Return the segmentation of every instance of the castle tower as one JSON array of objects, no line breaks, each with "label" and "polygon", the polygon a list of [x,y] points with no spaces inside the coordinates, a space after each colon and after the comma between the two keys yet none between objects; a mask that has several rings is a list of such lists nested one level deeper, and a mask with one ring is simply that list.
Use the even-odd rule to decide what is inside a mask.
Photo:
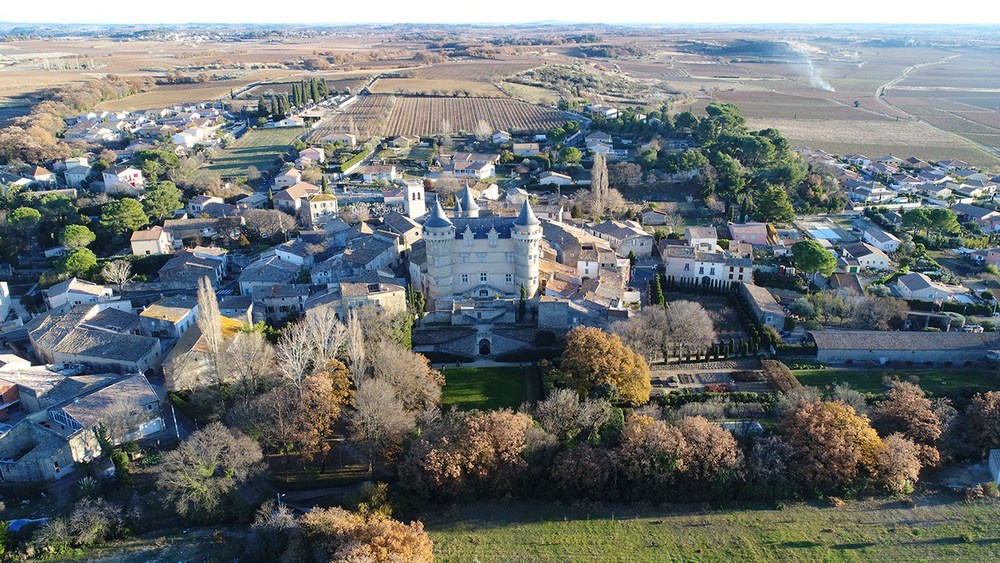
[{"label": "castle tower", "polygon": [[447,217],[438,199],[430,215],[423,225],[423,238],[426,242],[427,265],[428,277],[426,289],[428,297],[435,299],[450,296],[453,292],[454,283],[452,246],[455,238],[455,227]]},{"label": "castle tower", "polygon": [[475,218],[479,217],[480,208],[476,202],[468,183],[466,183],[465,189],[460,194],[456,194],[456,202],[461,201],[461,207],[463,212],[462,217],[468,217]]},{"label": "castle tower", "polygon": [[405,212],[408,218],[415,220],[423,216],[427,212],[425,198],[423,182],[406,182],[404,190],[404,202]]},{"label": "castle tower", "polygon": [[539,274],[540,244],[542,237],[542,230],[540,222],[533,212],[529,203],[525,201],[518,217],[513,224],[512,235],[514,242],[515,285],[519,287],[523,284],[526,289],[528,298],[532,298],[536,295],[539,285]]}]

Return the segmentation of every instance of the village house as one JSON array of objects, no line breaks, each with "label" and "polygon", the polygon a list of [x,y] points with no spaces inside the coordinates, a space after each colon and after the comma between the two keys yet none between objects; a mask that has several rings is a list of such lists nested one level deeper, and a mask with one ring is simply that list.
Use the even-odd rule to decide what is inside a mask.
[{"label": "village house", "polygon": [[285,209],[293,211],[296,215],[301,210],[303,203],[308,196],[316,195],[322,192],[321,188],[312,184],[300,182],[281,191],[274,195],[273,202],[275,209]]},{"label": "village house", "polygon": [[890,233],[876,227],[865,229],[863,236],[863,240],[883,252],[894,252],[898,251],[901,241],[896,237]]},{"label": "village house", "polygon": [[55,183],[56,179],[56,175],[52,172],[44,168],[37,166],[32,168],[25,174],[27,178],[36,183],[48,184]]},{"label": "village house", "polygon": [[570,176],[555,172],[548,171],[541,173],[538,177],[538,181],[539,185],[570,185],[574,182]]},{"label": "village house", "polygon": [[394,165],[369,165],[364,167],[361,173],[363,181],[369,183],[376,183],[380,181],[393,182],[397,179],[397,173]]},{"label": "village house", "polygon": [[734,256],[726,252],[718,253],[697,252],[693,247],[669,245],[663,249],[664,272],[666,276],[679,280],[694,280],[700,283],[706,283],[712,281],[721,282],[740,281],[752,282],[753,267],[751,259]]},{"label": "village house", "polygon": [[740,291],[741,295],[750,306],[753,313],[759,322],[780,331],[784,329],[784,325],[786,314],[770,292],[766,289],[755,285],[751,282],[744,282],[740,284]]},{"label": "village house", "polygon": [[188,328],[196,322],[199,308],[196,297],[182,294],[164,297],[152,304],[140,313],[140,321],[145,333],[152,336],[162,338],[180,338]]},{"label": "village house", "polygon": [[639,225],[633,221],[620,222],[609,220],[599,224],[586,226],[586,230],[601,239],[609,242],[612,248],[621,256],[626,256],[633,251],[638,257],[652,255],[654,238],[652,234],[646,231]]},{"label": "village house", "polygon": [[491,137],[491,142],[498,145],[511,142],[511,136],[509,132],[500,130],[493,133]]},{"label": "village house", "polygon": [[480,180],[487,178],[495,174],[495,166],[487,162],[463,161],[454,161],[450,164],[446,164],[443,168],[443,173],[452,175],[458,178],[474,178]]},{"label": "village house", "polygon": [[199,279],[207,277],[213,287],[219,287],[224,274],[225,258],[202,255],[198,255],[193,252],[185,250],[177,254],[160,268],[158,275],[161,282],[169,283],[179,287],[195,287]]},{"label": "village house", "polygon": [[276,255],[272,255],[253,262],[242,271],[239,278],[240,294],[245,295],[252,295],[253,287],[292,283],[302,266],[281,259]]},{"label": "village house", "polygon": [[45,303],[51,309],[57,309],[67,304],[72,306],[91,303],[98,303],[112,300],[113,293],[111,288],[74,277],[52,286],[43,292]]},{"label": "village house", "polygon": [[223,199],[218,197],[204,195],[200,195],[191,199],[188,203],[186,207],[188,214],[193,217],[199,217],[204,211],[206,207],[211,204],[223,204],[225,203]]},{"label": "village house", "polygon": [[40,361],[48,363],[79,363],[87,365],[93,369],[122,373],[143,373],[147,370],[158,367],[162,352],[160,340],[143,335],[139,316],[111,306],[116,302],[77,305],[64,315],[47,315],[33,318],[26,326],[31,346]]},{"label": "village house", "polygon": [[102,172],[104,184],[107,191],[114,191],[119,190],[126,186],[133,189],[140,189],[144,187],[145,183],[141,170],[131,167],[112,166]]},{"label": "village house", "polygon": [[[0,437],[0,481],[15,482],[35,482],[58,479],[72,473],[77,464],[98,460],[102,451],[97,435],[98,428],[102,428],[105,436],[113,446],[154,435],[165,428],[159,405],[159,398],[143,374],[118,379],[111,375],[63,377],[53,373],[49,384],[58,390],[52,394],[64,400],[29,415]],[[17,374],[3,374],[15,379],[19,388],[31,385],[32,376],[27,382],[19,379]]]},{"label": "village house", "polygon": [[744,242],[754,245],[764,245],[768,244],[767,223],[748,223],[742,224],[728,223],[731,239],[735,241]]},{"label": "village house", "polygon": [[338,142],[342,143],[345,147],[353,149],[357,144],[357,140],[356,136],[348,133],[333,133],[327,135],[322,138],[323,143],[335,144]]},{"label": "village house", "polygon": [[276,188],[286,188],[297,184],[301,182],[302,172],[294,167],[281,173],[274,178],[274,184]]},{"label": "village house", "polygon": [[328,194],[315,194],[305,198],[301,211],[304,224],[310,229],[315,229],[338,217],[338,201],[335,196]]},{"label": "village house", "polygon": [[66,180],[66,184],[71,187],[76,188],[82,187],[84,183],[90,175],[92,171],[91,167],[85,163],[81,165],[74,165],[66,169],[64,176]]},{"label": "village house", "polygon": [[962,286],[950,286],[933,280],[923,273],[914,272],[900,276],[896,282],[895,287],[904,298],[931,301],[946,301],[951,299],[954,294],[966,293],[968,289]]},{"label": "village house", "polygon": [[539,143],[513,143],[512,148],[515,155],[522,156],[536,156],[540,154]]},{"label": "village house", "polygon": [[252,295],[254,306],[254,321],[263,320],[271,324],[286,320],[290,315],[299,316],[305,314],[305,302],[309,295],[309,286],[294,284],[275,284],[271,285],[258,285],[253,288]]},{"label": "village house", "polygon": [[849,268],[845,273],[856,273],[861,270],[866,269],[870,269],[880,271],[889,269],[891,261],[885,253],[869,244],[862,242],[846,245],[843,248],[842,257],[848,257],[853,258],[860,270],[851,271]]},{"label": "village house", "polygon": [[715,227],[685,227],[684,238],[689,246],[695,248],[696,251],[714,253],[717,249],[718,234]]},{"label": "village house", "polygon": [[984,361],[992,351],[1000,349],[1000,333],[897,331],[826,330],[808,332],[809,339],[817,345],[817,361],[826,364],[833,364],[874,362],[878,364],[912,362],[916,364],[932,363],[936,364],[974,362]]},{"label": "village house", "polygon": [[258,209],[264,209],[268,202],[268,196],[264,193],[256,192],[236,201],[236,207],[241,210]]}]

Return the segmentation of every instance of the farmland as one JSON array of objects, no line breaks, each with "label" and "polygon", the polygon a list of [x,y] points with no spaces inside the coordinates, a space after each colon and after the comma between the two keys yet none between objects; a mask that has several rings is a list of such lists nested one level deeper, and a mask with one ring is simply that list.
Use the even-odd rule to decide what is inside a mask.
[{"label": "farmland", "polygon": [[491,83],[466,80],[438,80],[399,78],[386,78],[377,80],[371,90],[375,93],[422,94],[461,95],[484,96],[506,96],[503,92]]},{"label": "farmland", "polygon": [[495,128],[501,128],[513,131],[545,131],[568,122],[568,118],[559,111],[505,98],[439,98],[403,97],[397,99],[386,129],[386,135],[412,134],[417,135],[429,135],[442,133],[442,123],[447,119],[453,132],[464,131],[473,131],[481,119]]},{"label": "farmland", "polygon": [[312,131],[308,138],[309,142],[318,142],[331,133],[349,133],[354,134],[361,140],[385,134],[385,127],[391,113],[398,100],[395,96],[387,95],[364,95],[344,110],[321,122],[319,126]]},{"label": "farmland", "polygon": [[298,128],[272,128],[251,130],[224,150],[221,155],[213,159],[205,168],[219,173],[223,178],[240,177],[246,177],[246,168],[252,165],[262,171],[266,170],[273,165],[277,156],[287,151],[289,145],[302,135],[303,131]]}]

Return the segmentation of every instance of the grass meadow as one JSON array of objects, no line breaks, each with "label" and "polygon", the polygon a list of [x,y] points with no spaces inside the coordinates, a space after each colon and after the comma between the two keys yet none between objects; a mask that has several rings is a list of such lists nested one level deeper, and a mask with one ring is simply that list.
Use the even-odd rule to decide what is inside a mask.
[{"label": "grass meadow", "polygon": [[899,380],[905,381],[915,376],[922,389],[936,396],[951,395],[959,392],[964,388],[974,387],[992,389],[1000,389],[1000,380],[994,370],[978,368],[959,368],[897,369],[883,366],[879,368],[869,370],[859,369],[819,369],[793,370],[794,375],[805,386],[817,387],[821,389],[838,384],[848,383],[851,388],[863,393],[883,393],[888,390],[883,384],[883,376],[898,376]]},{"label": "grass meadow", "polygon": [[893,561],[988,561],[1000,557],[1000,525],[995,518],[1000,502],[989,500],[968,504],[950,492],[914,497],[915,507],[905,501],[886,499],[851,502],[836,508],[823,505],[793,504],[779,510],[771,506],[713,510],[695,506],[638,509],[634,507],[609,507],[573,508],[537,503],[510,506],[471,505],[424,517],[424,524],[434,543],[435,559],[442,562],[557,562],[567,561],[650,562]]},{"label": "grass meadow", "polygon": [[446,368],[441,371],[445,377],[445,384],[442,391],[442,408],[446,410],[453,407],[459,410],[488,410],[504,408],[517,408],[525,398],[525,378],[524,369],[517,367],[484,367],[482,368]]},{"label": "grass meadow", "polygon": [[245,176],[247,168],[252,165],[262,171],[271,167],[274,163],[276,158],[287,151],[290,144],[303,134],[303,130],[299,128],[273,128],[269,129],[255,129],[248,132],[242,137],[223,150],[221,155],[215,158],[205,168],[219,172],[223,178]]}]

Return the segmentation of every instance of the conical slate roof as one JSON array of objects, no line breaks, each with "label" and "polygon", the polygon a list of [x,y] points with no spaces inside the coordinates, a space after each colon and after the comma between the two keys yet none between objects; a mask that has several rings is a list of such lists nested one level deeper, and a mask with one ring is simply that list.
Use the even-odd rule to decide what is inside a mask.
[{"label": "conical slate roof", "polygon": [[467,212],[479,211],[480,207],[476,203],[471,190],[468,184],[466,184],[465,188],[459,198],[456,198],[461,201],[462,209]]},{"label": "conical slate roof", "polygon": [[453,226],[452,222],[447,218],[439,200],[437,200],[435,206],[427,220],[424,223],[424,227],[435,228],[443,228]]},{"label": "conical slate roof", "polygon": [[525,201],[518,217],[514,223],[517,226],[533,226],[540,225],[540,222],[533,212],[529,203]]}]

